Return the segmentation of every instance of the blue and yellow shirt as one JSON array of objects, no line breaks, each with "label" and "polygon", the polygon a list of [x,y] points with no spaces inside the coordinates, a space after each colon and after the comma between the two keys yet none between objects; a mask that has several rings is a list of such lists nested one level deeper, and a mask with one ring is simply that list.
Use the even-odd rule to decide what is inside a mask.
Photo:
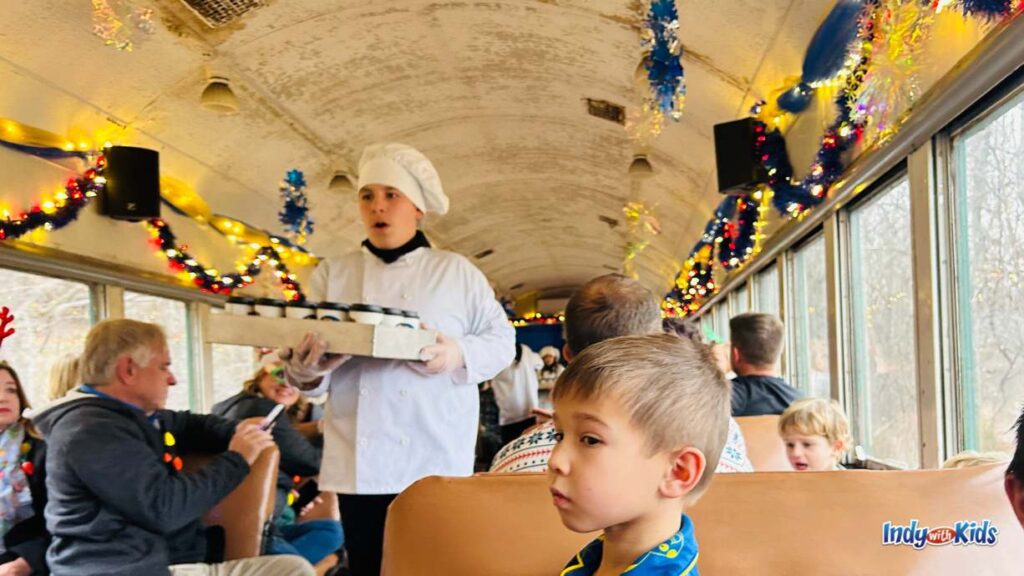
[{"label": "blue and yellow shirt", "polygon": [[[642,555],[621,574],[632,576],[700,576],[697,569],[698,547],[693,530],[693,524],[684,513],[679,531],[670,538]],[[590,576],[596,572],[602,562],[604,535],[593,541],[577,554],[561,572],[561,576]]]}]

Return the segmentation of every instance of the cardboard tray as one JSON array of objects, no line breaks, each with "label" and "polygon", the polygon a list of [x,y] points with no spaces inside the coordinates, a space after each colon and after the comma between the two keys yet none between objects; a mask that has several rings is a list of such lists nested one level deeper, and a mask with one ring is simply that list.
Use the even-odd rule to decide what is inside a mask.
[{"label": "cardboard tray", "polygon": [[421,348],[436,342],[436,332],[395,327],[366,325],[353,322],[343,322],[242,316],[225,313],[215,313],[209,315],[205,333],[207,342],[259,347],[294,347],[308,332],[316,333],[327,342],[329,352],[390,359],[419,360]]}]

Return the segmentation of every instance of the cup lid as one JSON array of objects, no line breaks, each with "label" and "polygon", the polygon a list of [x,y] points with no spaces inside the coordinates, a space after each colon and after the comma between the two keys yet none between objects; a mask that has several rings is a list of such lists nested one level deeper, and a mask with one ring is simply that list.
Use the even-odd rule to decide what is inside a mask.
[{"label": "cup lid", "polygon": [[384,309],[379,306],[367,304],[351,304],[350,311],[357,312],[384,313]]},{"label": "cup lid", "polygon": [[284,301],[276,299],[270,298],[258,298],[255,302],[256,305],[269,306],[285,307],[287,305]]},{"label": "cup lid", "polygon": [[420,317],[418,313],[414,311],[403,310],[402,312],[403,316],[407,317],[408,318],[418,318]]},{"label": "cup lid", "polygon": [[250,305],[255,302],[255,298],[251,297],[241,296],[231,296],[227,301],[228,303],[239,304],[245,304]]}]

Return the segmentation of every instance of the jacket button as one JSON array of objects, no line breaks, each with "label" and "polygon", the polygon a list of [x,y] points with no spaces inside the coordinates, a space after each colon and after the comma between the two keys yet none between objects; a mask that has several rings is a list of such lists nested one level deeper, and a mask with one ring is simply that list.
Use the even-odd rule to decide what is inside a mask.
[{"label": "jacket button", "polygon": [[365,437],[359,439],[358,443],[360,447],[366,447],[368,443],[368,441]]},{"label": "jacket button", "polygon": [[404,388],[400,389],[400,396],[405,397],[409,396],[408,395],[408,390]]},{"label": "jacket button", "polygon": [[410,439],[406,436],[402,436],[400,440],[401,445],[405,446],[409,445],[410,441]]},{"label": "jacket button", "polygon": [[411,298],[409,296],[407,293],[403,293],[402,296],[402,300],[407,301]]},{"label": "jacket button", "polygon": [[359,394],[362,398],[363,397],[367,396],[368,392],[366,388],[365,387],[361,387],[360,390]]}]

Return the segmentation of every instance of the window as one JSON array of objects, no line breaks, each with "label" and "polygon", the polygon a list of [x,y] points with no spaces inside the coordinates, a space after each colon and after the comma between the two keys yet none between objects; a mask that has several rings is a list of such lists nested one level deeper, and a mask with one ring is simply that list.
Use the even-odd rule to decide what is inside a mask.
[{"label": "window", "polygon": [[788,356],[792,360],[791,373],[792,384],[811,396],[830,397],[830,374],[825,246],[824,237],[819,235],[789,254],[792,289],[792,313],[787,316],[792,319],[790,329],[793,345]]},{"label": "window", "polygon": [[755,290],[754,294],[755,298],[755,310],[759,312],[771,313],[779,316],[779,294],[778,275],[776,266],[773,264],[756,274],[754,284]]},{"label": "window", "polygon": [[729,309],[726,300],[721,300],[715,307],[715,323],[714,327],[715,335],[720,339],[725,340],[729,340]]},{"label": "window", "polygon": [[135,292],[125,291],[124,298],[125,317],[161,325],[166,333],[171,360],[171,369],[178,383],[170,389],[166,407],[175,410],[188,410],[192,404],[192,385],[194,380],[189,331],[189,321],[186,304],[180,301]]},{"label": "window", "polygon": [[745,283],[730,294],[730,301],[731,317],[749,311],[748,289]]},{"label": "window", "polygon": [[714,323],[712,314],[708,311],[700,316],[699,321],[701,332],[707,339],[710,333],[710,332],[714,331]]},{"label": "window", "polygon": [[953,142],[954,182],[955,236],[951,243],[955,260],[956,348],[965,448],[981,450],[1013,450],[1011,428],[1020,411],[1024,392],[1024,185],[1024,96],[1022,92],[994,113],[955,137]]},{"label": "window", "polygon": [[913,260],[911,245],[910,187],[905,176],[852,209],[849,214],[850,282],[853,396],[850,406],[855,438],[873,456],[897,461],[907,467],[916,468],[919,462],[918,402],[915,357]]},{"label": "window", "polygon": [[47,388],[51,367],[67,355],[80,355],[83,349],[85,338],[95,318],[91,292],[87,284],[8,270],[0,269],[0,305],[8,307],[15,319],[12,325],[17,332],[2,342],[2,356],[18,374],[31,404],[38,408],[47,402]]},{"label": "window", "polygon": [[213,382],[213,396],[214,402],[222,401],[240,392],[244,383],[253,376],[258,366],[255,360],[255,351],[252,347],[221,344],[212,344]]}]

